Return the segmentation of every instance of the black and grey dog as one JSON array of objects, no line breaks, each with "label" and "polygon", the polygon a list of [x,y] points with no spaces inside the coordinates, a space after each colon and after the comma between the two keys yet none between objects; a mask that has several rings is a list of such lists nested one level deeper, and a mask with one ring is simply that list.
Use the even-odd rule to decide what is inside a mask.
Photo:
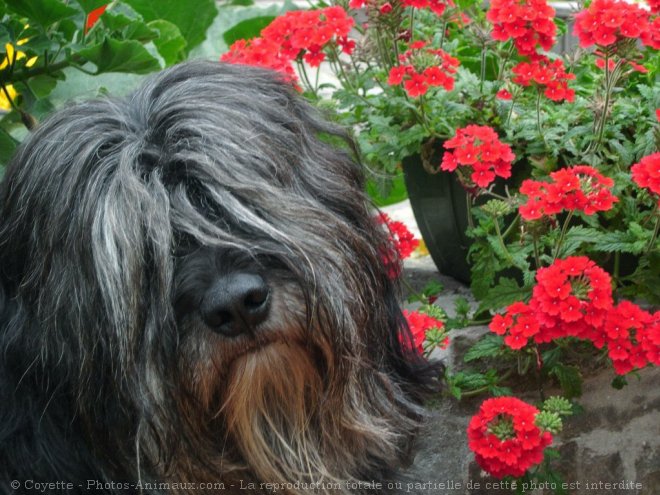
[{"label": "black and grey dog", "polygon": [[424,387],[396,298],[397,291],[383,262],[387,236],[376,223],[363,189],[363,177],[345,132],[319,118],[291,87],[263,69],[191,61],[159,73],[126,99],[107,98],[76,104],[48,118],[20,147],[7,170],[0,193],[0,493],[187,493],[196,488],[225,493],[387,493],[383,480],[396,468],[419,420],[418,392]]}]

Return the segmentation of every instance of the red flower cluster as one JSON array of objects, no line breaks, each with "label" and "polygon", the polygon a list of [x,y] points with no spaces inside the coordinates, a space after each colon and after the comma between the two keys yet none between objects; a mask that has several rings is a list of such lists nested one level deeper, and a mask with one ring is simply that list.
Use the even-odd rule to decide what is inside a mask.
[{"label": "red flower cluster", "polygon": [[554,215],[564,210],[578,210],[583,212],[587,215],[592,215],[596,212],[609,210],[618,199],[612,194],[611,189],[614,184],[613,180],[604,176],[592,167],[584,165],[569,167],[551,173],[552,182],[545,182],[528,179],[523,182],[519,190],[521,194],[528,196],[528,201],[519,207],[519,211],[523,219],[528,220],[538,219],[545,215]]},{"label": "red flower cluster", "polygon": [[[649,21],[649,25],[648,30],[644,31],[640,36],[641,40],[643,44],[652,48],[656,50],[660,50],[660,17],[656,17]],[[655,13],[658,14],[659,13],[656,9]],[[655,2],[659,5],[660,5],[660,2]]]},{"label": "red flower cluster", "polygon": [[480,187],[485,188],[498,176],[504,178],[511,177],[511,165],[515,157],[509,145],[501,142],[495,130],[487,126],[469,125],[463,128],[457,129],[455,136],[444,143],[444,148],[450,151],[444,153],[440,167],[444,171],[455,171],[459,165],[469,167],[472,171],[470,178],[473,183]]},{"label": "red flower cluster", "polygon": [[[445,327],[443,322],[424,313],[416,311],[402,310],[405,317],[412,335],[415,348],[421,355],[424,351],[424,343],[426,339],[426,335],[428,331],[434,328],[441,330]],[[440,346],[443,350],[449,345],[449,338],[446,337]]]},{"label": "red flower cluster", "polygon": [[642,310],[634,304],[628,301],[622,301],[609,312],[605,325],[605,337],[609,356],[613,363],[614,368],[617,374],[625,374],[636,368],[644,368],[649,362],[660,367],[660,311],[654,315]]},{"label": "red flower cluster", "polygon": [[229,51],[222,56],[221,61],[266,67],[284,73],[288,80],[296,81],[296,77],[291,62],[302,57],[310,66],[317,67],[325,58],[324,48],[331,43],[337,43],[346,54],[352,51],[355,43],[346,37],[355,23],[342,7],[333,6],[317,10],[301,11],[290,11],[277,18],[261,31],[261,36],[248,41],[240,40],[232,44]]},{"label": "red flower cluster", "polygon": [[499,335],[505,335],[504,343],[512,349],[521,349],[532,339],[537,343],[546,343],[558,338],[573,337],[590,340],[598,349],[606,345],[616,373],[623,374],[635,368],[641,368],[650,363],[660,366],[660,311],[653,316],[627,300],[613,307],[611,279],[607,273],[586,257],[570,257],[563,260],[557,260],[549,267],[539,269],[536,276],[537,284],[534,288],[532,298],[528,304],[517,302],[508,307],[505,314],[495,316],[489,327],[491,331]]},{"label": "red flower cluster", "polygon": [[468,443],[469,447],[475,454],[475,458],[480,467],[495,477],[500,479],[506,476],[520,477],[531,467],[540,463],[543,459],[543,451],[554,440],[549,432],[544,432],[534,423],[539,412],[537,408],[514,397],[499,397],[485,400],[481,405],[478,414],[472,417],[467,429]]},{"label": "red flower cluster", "polygon": [[408,6],[419,9],[428,8],[437,15],[440,16],[443,14],[447,6],[454,6],[453,0],[445,0],[447,1],[439,0],[402,0],[402,4]]},{"label": "red flower cluster", "polygon": [[259,37],[248,41],[244,40],[238,40],[232,44],[229,51],[222,55],[221,60],[227,63],[257,66],[267,68],[278,72],[283,75],[284,79],[289,82],[296,83],[298,79],[291,62],[291,58],[284,55],[280,50],[280,46],[273,41]]},{"label": "red flower cluster", "polygon": [[537,343],[549,342],[555,338],[570,336],[590,339],[598,344],[600,337],[599,330],[613,304],[611,281],[610,275],[585,256],[579,256],[556,260],[551,266],[539,269],[536,275],[537,284],[534,288],[530,306],[543,331],[536,334],[534,338]]},{"label": "red flower cluster", "polygon": [[529,339],[535,336],[540,330],[540,323],[536,320],[534,312],[530,306],[520,301],[508,306],[504,315],[495,315],[490,325],[490,330],[499,335],[506,335],[504,339],[505,344],[512,349],[517,350],[522,348],[527,344]]},{"label": "red flower cluster", "polygon": [[493,23],[493,30],[491,34],[494,40],[503,41],[513,39],[514,45],[520,54],[529,56],[533,58],[537,56],[537,44],[546,51],[551,49],[555,42],[556,28],[553,19],[555,13],[554,9],[547,4],[546,0],[527,0],[523,2],[516,0],[493,0],[486,18]]},{"label": "red flower cluster", "polygon": [[400,58],[400,65],[394,66],[390,71],[388,79],[388,85],[403,85],[406,92],[409,96],[414,98],[426,94],[430,87],[442,86],[446,91],[451,91],[455,85],[452,75],[456,73],[459,61],[441,49],[427,48],[424,42],[419,41],[411,44],[409,49]]},{"label": "red flower cluster", "polygon": [[646,3],[649,7],[651,12],[654,14],[660,14],[660,0],[647,0]]},{"label": "red flower cluster", "polygon": [[[454,6],[453,0],[401,0],[402,5],[419,9],[428,8],[439,16],[442,15],[448,6]],[[349,0],[349,8],[354,9],[362,8],[366,5],[369,7],[375,7],[380,13],[385,15],[392,11],[393,7],[389,1],[381,5],[377,1],[371,0]]]},{"label": "red flower cluster", "polygon": [[595,44],[601,46],[609,46],[627,38],[638,38],[649,29],[649,14],[635,3],[631,3],[624,0],[594,0],[588,8],[578,13],[575,17],[574,33],[579,39],[580,46],[585,48]]},{"label": "red flower cluster", "polygon": [[[660,153],[655,153],[642,158],[638,163],[634,164],[631,168],[632,177],[635,183],[640,187],[648,188],[653,194],[660,196]],[[659,199],[659,206],[660,204],[660,197]]]},{"label": "red flower cluster", "polygon": [[574,90],[568,87],[568,81],[575,79],[575,75],[566,72],[565,67],[562,61],[559,59],[552,61],[544,57],[530,62],[522,62],[516,65],[512,70],[515,75],[513,82],[522,86],[527,86],[534,85],[544,92],[545,96],[554,101],[566,100],[570,102],[574,100]]},{"label": "red flower cluster", "polygon": [[383,257],[390,279],[395,279],[401,274],[401,261],[409,257],[415,249],[419,246],[419,242],[410,231],[403,222],[393,220],[385,213],[380,213],[377,217],[377,221],[387,227],[389,238],[389,244],[384,250]]}]

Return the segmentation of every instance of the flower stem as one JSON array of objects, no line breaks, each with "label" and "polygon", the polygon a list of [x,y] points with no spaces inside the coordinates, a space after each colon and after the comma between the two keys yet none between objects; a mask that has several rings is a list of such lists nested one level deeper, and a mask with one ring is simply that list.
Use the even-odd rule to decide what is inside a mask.
[{"label": "flower stem", "polygon": [[533,247],[536,267],[537,271],[541,266],[541,265],[538,242],[538,236],[536,233],[532,233]]},{"label": "flower stem", "polygon": [[304,64],[301,60],[297,60],[296,62],[304,85],[306,86],[309,91],[314,92],[313,87],[309,78]]},{"label": "flower stem", "polygon": [[475,227],[473,218],[472,213],[472,198],[470,193],[466,193],[466,198],[467,216],[468,224],[470,229],[474,229]]},{"label": "flower stem", "polygon": [[487,55],[488,51],[487,49],[487,45],[484,41],[481,52],[481,56],[480,79],[480,94],[483,95],[483,87],[485,82],[486,74],[486,69]]},{"label": "flower stem", "polygon": [[498,218],[494,215],[492,215],[497,236],[501,247],[506,256],[508,262],[513,266],[515,266],[515,263],[510,253],[507,248],[503,237],[500,229],[499,222]]},{"label": "flower stem", "polygon": [[655,246],[656,241],[660,232],[660,207],[656,206],[657,219],[656,220],[654,231],[650,240],[647,248],[645,252],[647,255],[651,253]]},{"label": "flower stem", "polygon": [[509,124],[514,108],[517,94],[513,96],[513,98],[511,100],[511,106],[507,115],[506,122],[505,120],[504,126],[505,128]]},{"label": "flower stem", "polygon": [[540,88],[537,92],[536,108],[537,122],[537,126],[540,138],[543,140],[544,144],[546,143],[544,134],[543,133],[541,119],[541,104],[542,94]]},{"label": "flower stem", "polygon": [[562,245],[564,241],[568,227],[574,213],[574,210],[570,210],[564,222],[558,243],[557,243],[553,260],[557,259]]},{"label": "flower stem", "polygon": [[610,58],[608,52],[605,55],[605,99],[601,115],[597,122],[595,130],[596,135],[596,139],[589,148],[588,151],[596,153],[602,144],[604,136],[609,107],[611,102],[613,89],[618,81],[623,60],[619,60],[611,72],[609,69],[609,62]]}]

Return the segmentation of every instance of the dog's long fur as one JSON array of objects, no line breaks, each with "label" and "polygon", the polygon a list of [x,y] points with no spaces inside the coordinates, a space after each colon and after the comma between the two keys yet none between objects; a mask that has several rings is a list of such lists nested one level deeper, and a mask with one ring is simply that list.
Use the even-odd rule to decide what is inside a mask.
[{"label": "dog's long fur", "polygon": [[[397,290],[382,261],[387,236],[374,222],[368,200],[363,193],[363,178],[344,131],[324,121],[286,84],[261,69],[191,61],[153,76],[128,99],[107,98],[76,104],[50,117],[23,143],[8,168],[0,193],[0,494],[16,493],[9,481],[74,482],[68,493],[84,492],[90,479],[99,493],[164,493],[166,486],[146,483],[223,482],[226,493],[261,493],[261,489],[238,490],[249,482],[290,483],[284,493],[359,493],[347,481],[382,479],[395,469],[419,418],[417,358],[411,348],[397,301]],[[229,338],[212,331],[199,317],[199,304],[216,277],[242,270],[258,273],[267,281],[272,297],[268,318],[252,333]],[[179,484],[171,492],[188,491]]]}]

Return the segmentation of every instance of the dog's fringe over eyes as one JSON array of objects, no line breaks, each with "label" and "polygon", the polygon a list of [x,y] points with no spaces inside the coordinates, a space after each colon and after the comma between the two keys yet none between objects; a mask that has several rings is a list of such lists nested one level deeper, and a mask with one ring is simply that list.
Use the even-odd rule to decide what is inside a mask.
[{"label": "dog's fringe over eyes", "polygon": [[[370,205],[363,192],[363,177],[345,132],[321,119],[290,87],[261,69],[198,61],[179,65],[154,76],[126,99],[105,98],[76,104],[51,116],[22,144],[8,168],[0,192],[0,494],[11,493],[10,480],[69,481],[76,485],[66,493],[85,492],[87,480],[96,480],[107,493],[161,492],[147,483],[220,482],[228,494],[249,482],[289,483],[286,494],[360,492],[345,482],[386,478],[398,467],[423,413],[419,403],[427,384],[408,338],[397,301],[397,287],[389,279],[381,257],[385,234],[373,219]],[[130,490],[114,489],[111,483],[132,483]]]}]

